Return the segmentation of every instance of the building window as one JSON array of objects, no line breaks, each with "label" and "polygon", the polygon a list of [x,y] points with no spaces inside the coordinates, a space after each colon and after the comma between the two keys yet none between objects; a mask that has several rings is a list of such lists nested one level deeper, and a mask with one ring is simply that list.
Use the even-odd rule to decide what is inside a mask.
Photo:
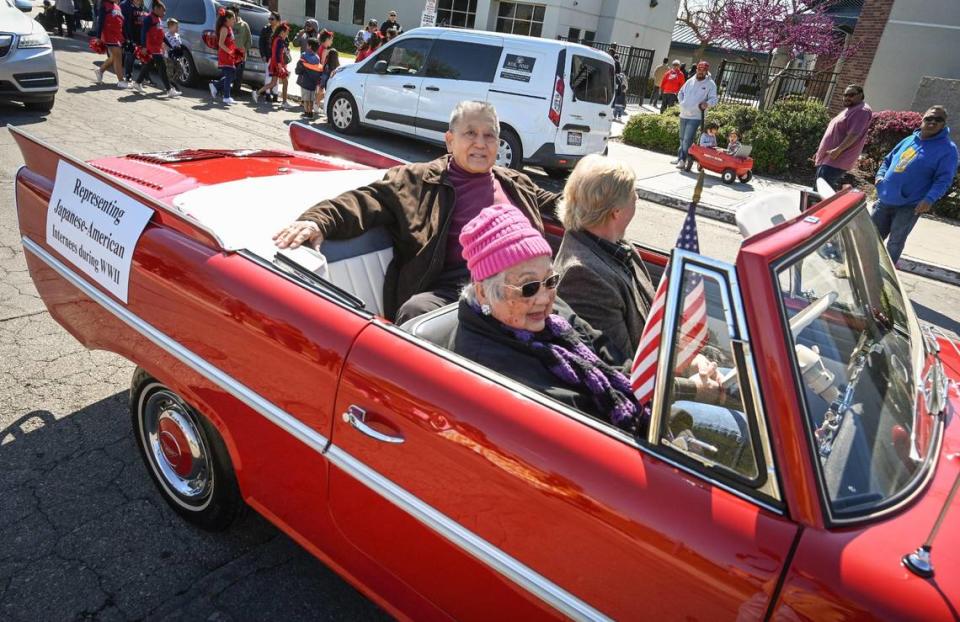
[{"label": "building window", "polygon": [[500,1],[496,27],[496,31],[499,32],[533,36],[537,37],[541,36],[544,18],[545,6],[532,4]]},{"label": "building window", "polygon": [[583,41],[590,42],[594,42],[596,33],[593,31],[584,31],[583,36]]},{"label": "building window", "polygon": [[340,4],[340,0],[329,0],[328,9],[328,20],[333,21],[339,21]]},{"label": "building window", "polygon": [[437,26],[460,28],[475,28],[475,22],[477,0],[440,0],[437,4]]},{"label": "building window", "polygon": [[570,27],[568,31],[568,40],[574,42],[579,40],[581,35],[580,29],[576,28]]},{"label": "building window", "polygon": [[305,13],[306,17],[311,18],[316,17],[316,0],[305,0]]},{"label": "building window", "polygon": [[365,0],[354,0],[353,11],[353,24],[360,25],[365,25]]}]

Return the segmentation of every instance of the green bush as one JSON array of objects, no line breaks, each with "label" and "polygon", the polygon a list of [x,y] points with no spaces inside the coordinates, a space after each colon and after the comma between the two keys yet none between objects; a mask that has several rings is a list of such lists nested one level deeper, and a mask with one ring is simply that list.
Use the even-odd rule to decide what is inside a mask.
[{"label": "green bush", "polygon": [[678,116],[669,115],[641,114],[631,116],[623,131],[623,140],[627,143],[655,151],[674,154],[679,150],[679,120]]},{"label": "green bush", "polygon": [[745,134],[743,142],[752,145],[752,156],[754,160],[754,171],[760,173],[770,173],[774,174],[783,173],[788,167],[788,152],[790,143],[784,133],[775,128],[758,125]]},{"label": "green bush", "polygon": [[757,116],[756,128],[766,128],[778,130],[788,141],[788,148],[786,152],[786,166],[784,170],[789,170],[795,174],[802,174],[808,171],[812,174],[813,166],[809,159],[815,154],[830,118],[825,106],[818,101],[789,97],[778,101]]}]

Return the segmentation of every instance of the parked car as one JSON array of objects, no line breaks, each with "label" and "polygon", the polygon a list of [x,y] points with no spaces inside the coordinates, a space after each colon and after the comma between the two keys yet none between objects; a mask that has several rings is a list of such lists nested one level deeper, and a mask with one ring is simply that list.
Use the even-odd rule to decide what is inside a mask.
[{"label": "parked car", "polygon": [[[294,123],[292,140],[319,153],[285,150],[185,150],[106,157],[84,163],[11,127],[24,158],[15,187],[20,232],[31,277],[53,318],[89,348],[110,350],[136,363],[129,396],[133,431],[149,472],[166,502],[186,520],[209,529],[225,528],[248,504],[398,618],[422,620],[832,619],[953,620],[960,605],[960,514],[950,504],[960,472],[959,352],[955,343],[922,328],[868,214],[863,194],[848,188],[827,200],[773,210],[761,201],[741,222],[746,236],[733,264],[683,250],[666,253],[637,245],[653,276],[670,271],[650,431],[638,439],[456,354],[444,347],[458,321],[454,305],[397,326],[380,316],[381,287],[393,248],[374,231],[353,240],[325,241],[318,251],[276,252],[270,235],[315,201],[378,179],[391,158]],[[672,359],[689,341],[678,318],[688,288],[703,286],[707,347],[724,372],[725,407],[672,397]],[[901,561],[922,543],[931,545],[926,568],[920,556]],[[552,244],[563,230],[546,214]]]},{"label": "parked car", "polygon": [[498,164],[518,169],[525,164],[541,166],[552,176],[564,176],[585,154],[605,152],[611,125],[611,104],[614,94],[614,65],[611,56],[583,45],[533,37],[461,29],[418,28],[400,35],[364,61],[342,67],[334,75],[327,87],[327,120],[337,132],[352,133],[365,125],[413,136],[425,141],[442,144],[452,110],[462,99],[488,101],[496,106],[501,124]]},{"label": "parked car", "polygon": [[22,0],[0,0],[0,101],[22,102],[28,109],[46,112],[52,110],[59,85],[57,66],[50,38],[41,25],[29,16],[32,6],[25,6]]},{"label": "parked car", "polygon": [[258,87],[264,84],[266,64],[260,56],[258,47],[259,33],[266,24],[269,16],[269,10],[254,3],[244,1],[200,0],[164,0],[166,5],[166,16],[176,18],[180,25],[180,34],[188,53],[177,59],[173,78],[184,85],[197,86],[203,78],[217,78],[220,74],[217,62],[217,43],[214,30],[218,8],[226,8],[236,5],[240,6],[240,16],[249,24],[252,35],[252,47],[248,52],[243,78],[244,82]]}]

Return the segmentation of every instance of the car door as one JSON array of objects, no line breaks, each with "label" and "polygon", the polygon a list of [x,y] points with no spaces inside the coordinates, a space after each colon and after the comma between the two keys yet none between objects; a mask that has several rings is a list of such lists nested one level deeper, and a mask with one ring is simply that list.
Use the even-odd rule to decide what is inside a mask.
[{"label": "car door", "polygon": [[[423,78],[422,73],[433,39],[412,37],[398,40],[372,58],[367,60],[359,72],[366,75],[362,97],[363,120],[367,124],[412,134],[416,132],[416,117]],[[377,70],[378,64],[382,70]]]},{"label": "car door", "polygon": [[[640,442],[604,423],[567,408],[516,383],[391,326],[374,323],[362,332],[350,353],[336,401],[337,413],[329,454],[331,509],[338,528],[356,548],[456,619],[726,619],[763,617],[796,531],[776,499],[686,458],[658,441]],[[753,469],[765,483],[776,476],[759,448]]]},{"label": "car door", "polygon": [[443,141],[451,113],[459,102],[467,100],[486,101],[488,88],[495,74],[503,48],[500,38],[480,37],[457,33],[437,40],[432,48],[426,64],[417,114],[417,135],[433,141]]}]

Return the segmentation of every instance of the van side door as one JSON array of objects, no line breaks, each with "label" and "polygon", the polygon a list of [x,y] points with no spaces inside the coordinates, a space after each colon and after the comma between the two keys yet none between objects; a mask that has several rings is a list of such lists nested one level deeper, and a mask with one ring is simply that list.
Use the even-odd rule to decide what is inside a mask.
[{"label": "van side door", "polygon": [[415,124],[424,65],[433,42],[432,39],[415,37],[400,39],[373,57],[365,61],[358,73],[367,74],[359,102],[362,107],[362,118],[365,123],[410,134],[415,134]]},{"label": "van side door", "polygon": [[584,155],[603,152],[606,147],[611,125],[614,90],[614,64],[610,61],[582,53],[578,50],[568,50],[567,87],[565,94],[556,147],[558,154],[573,155]]},{"label": "van side door", "polygon": [[428,140],[443,141],[451,113],[458,103],[465,100],[487,100],[487,91],[494,77],[503,48],[501,39],[486,37],[472,37],[458,33],[454,38],[443,38],[436,41],[427,60],[417,114],[416,134]]}]

